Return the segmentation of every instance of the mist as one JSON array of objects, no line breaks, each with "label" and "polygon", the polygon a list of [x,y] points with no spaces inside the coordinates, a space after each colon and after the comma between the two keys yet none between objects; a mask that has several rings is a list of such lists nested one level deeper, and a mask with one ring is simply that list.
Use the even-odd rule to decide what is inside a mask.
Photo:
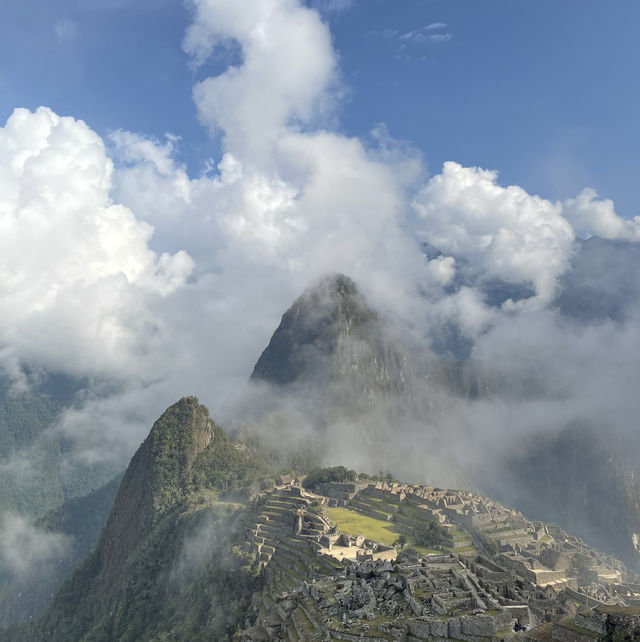
[{"label": "mist", "polygon": [[[339,106],[344,94],[338,57],[327,25],[316,10],[297,0],[269,0],[267,13],[250,0],[195,0],[183,47],[194,68],[201,68],[214,52],[232,42],[242,51],[242,62],[194,85],[193,96],[204,135],[221,137],[223,153],[195,176],[178,161],[180,141],[169,135],[161,141],[139,132],[116,131],[104,140],[81,120],[46,109],[16,109],[0,132],[0,367],[18,391],[29,384],[24,372],[65,373],[83,382],[72,403],[49,429],[47,438],[62,436],[68,445],[61,466],[106,463],[123,466],[164,408],[181,396],[193,393],[238,434],[300,453],[317,438],[320,423],[325,439],[321,461],[443,485],[476,484],[479,470],[499,472],[530,440],[560,434],[569,426],[584,426],[617,443],[632,462],[640,411],[638,395],[640,217],[624,219],[589,187],[556,203],[516,185],[502,186],[495,168],[464,167],[453,159],[432,175],[422,154],[407,142],[394,140],[383,124],[362,140],[338,133]],[[411,403],[387,396],[360,412],[331,417],[311,383],[291,394],[247,385],[247,379],[285,310],[306,287],[324,274],[339,272],[349,275],[405,354],[414,356]],[[457,395],[424,373],[463,358],[483,385],[481,395]],[[25,452],[3,465],[24,472]],[[343,11],[349,2],[322,2],[324,10]],[[240,421],[231,410],[245,408]]]}]

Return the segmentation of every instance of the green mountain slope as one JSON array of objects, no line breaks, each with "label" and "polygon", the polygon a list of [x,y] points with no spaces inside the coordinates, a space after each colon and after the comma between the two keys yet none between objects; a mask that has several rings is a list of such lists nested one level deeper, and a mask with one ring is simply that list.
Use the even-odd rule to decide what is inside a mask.
[{"label": "green mountain slope", "polygon": [[[32,448],[48,427],[52,425],[66,403],[70,401],[73,384],[66,378],[53,376],[38,382],[31,382],[29,389],[25,391],[13,390],[11,380],[7,377],[0,377],[0,462],[7,464],[12,456],[21,451]],[[34,472],[37,479],[31,479],[31,475],[21,475],[20,466],[0,467],[0,512],[10,510],[26,515],[38,515],[50,508],[64,501],[64,492],[59,481],[53,458],[48,458]]]},{"label": "green mountain slope", "polygon": [[[39,623],[20,627],[0,636],[2,640],[56,641],[85,640],[151,640],[163,633],[167,639],[223,639],[234,631],[241,615],[247,609],[257,578],[249,558],[236,547],[238,519],[249,496],[269,480],[265,467],[241,446],[231,441],[210,419],[207,409],[194,398],[185,398],[170,407],[154,425],[150,434],[134,456],[123,478],[106,526],[96,549],[56,596],[52,606]],[[205,627],[208,637],[200,637]]]},{"label": "green mountain slope", "polygon": [[9,377],[0,377],[0,514],[6,511],[33,518],[41,517],[48,511],[60,506],[70,498],[83,496],[107,483],[122,467],[118,464],[83,464],[78,462],[72,466],[63,465],[67,458],[69,445],[62,436],[49,431],[65,409],[73,405],[76,394],[85,386],[86,382],[58,374],[27,374],[28,389],[24,390],[14,390]]},{"label": "green mountain slope", "polygon": [[120,482],[120,475],[105,486],[83,497],[71,499],[59,508],[51,511],[35,522],[35,527],[44,533],[56,533],[64,536],[68,546],[63,548],[53,564],[40,566],[37,574],[19,578],[0,563],[0,626],[5,627],[9,625],[38,618],[43,614],[51,602],[52,596],[60,587],[64,581],[95,547],[108,516]]}]

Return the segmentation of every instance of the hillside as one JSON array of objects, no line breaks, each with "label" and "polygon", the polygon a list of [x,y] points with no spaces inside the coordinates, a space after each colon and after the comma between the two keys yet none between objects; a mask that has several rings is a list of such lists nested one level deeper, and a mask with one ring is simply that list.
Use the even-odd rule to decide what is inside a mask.
[{"label": "hillside", "polygon": [[24,380],[17,388],[9,377],[0,375],[0,514],[6,511],[28,518],[39,518],[73,498],[84,496],[108,483],[123,468],[119,462],[97,462],[69,461],[70,442],[66,436],[53,430],[62,413],[74,405],[77,396],[87,385],[86,381],[55,373],[31,372],[25,365]]},{"label": "hillside", "polygon": [[[154,639],[162,631],[173,631],[178,639],[202,639],[202,635],[228,635],[246,607],[256,578],[249,559],[234,547],[237,518],[248,499],[266,480],[264,466],[247,454],[241,446],[230,441],[209,417],[208,411],[193,398],[185,398],[170,407],[154,425],[148,437],[135,454],[123,478],[106,526],[95,550],[57,594],[50,609],[36,625],[24,625],[3,635],[5,640],[131,640]],[[211,613],[212,604],[220,603],[219,612]]]},{"label": "hillside", "polygon": [[106,522],[120,482],[120,475],[101,488],[83,497],[71,499],[60,507],[49,512],[35,522],[35,527],[43,533],[57,534],[64,537],[67,544],[59,553],[53,564],[41,565],[38,569],[38,573],[25,576],[17,576],[0,564],[0,626],[6,626],[24,621],[36,619],[42,615],[51,602],[53,595],[76,568],[94,549]]},{"label": "hillside", "polygon": [[[3,622],[40,614],[47,595],[96,540],[98,528],[107,521],[94,550],[58,592],[42,619],[0,633],[0,641],[280,639],[460,639],[470,641],[512,638],[515,627],[553,624],[549,631],[595,622],[575,610],[590,603],[623,607],[640,604],[635,540],[640,512],[625,446],[590,426],[558,426],[550,436],[518,440],[519,448],[506,457],[499,449],[465,467],[466,435],[447,430],[447,413],[460,403],[543,394],[545,385],[511,381],[477,363],[442,361],[426,350],[413,350],[370,308],[350,278],[335,274],[310,287],[287,311],[251,375],[253,387],[237,409],[235,442],[210,417],[207,409],[190,396],[167,408],[132,458],[106,519],[115,484],[90,498],[73,502],[44,518],[39,525],[55,531],[74,531],[79,546],[41,583],[33,581],[23,602],[9,584],[0,597],[6,606],[18,605]],[[394,463],[395,477],[418,476],[407,464],[418,461],[421,484],[394,483],[390,474],[372,477],[339,467],[309,473],[325,460],[357,461],[359,457],[372,469],[376,461]],[[438,488],[425,481],[446,467],[485,493]]]},{"label": "hillside", "polygon": [[455,639],[475,642],[513,638],[516,628],[579,618],[579,604],[622,609],[639,601],[638,580],[619,560],[601,553],[555,524],[533,521],[487,497],[469,492],[375,480],[338,468],[310,475],[303,483],[282,474],[275,485],[264,465],[227,437],[195,398],[184,398],[169,408],[156,423],[128,467],[97,548],[55,597],[53,604],[41,620],[0,633],[0,640],[24,641],[265,640],[404,640]]}]

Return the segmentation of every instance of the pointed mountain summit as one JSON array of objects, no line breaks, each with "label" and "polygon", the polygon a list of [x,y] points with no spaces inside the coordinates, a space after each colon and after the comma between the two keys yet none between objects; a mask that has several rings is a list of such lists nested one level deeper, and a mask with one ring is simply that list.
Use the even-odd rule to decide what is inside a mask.
[{"label": "pointed mountain summit", "polygon": [[[230,439],[211,419],[207,408],[194,397],[185,397],[167,409],[154,424],[148,436],[133,457],[123,478],[106,525],[96,548],[57,593],[51,606],[41,620],[0,635],[2,641],[49,642],[165,639],[155,634],[160,612],[177,632],[171,639],[189,640],[197,638],[193,632],[207,620],[208,639],[228,639],[229,628],[234,629],[240,612],[248,608],[255,577],[240,549],[235,548],[238,514],[258,489],[273,483],[261,460],[247,452],[246,448]],[[212,603],[220,604],[220,611],[211,616]],[[221,584],[228,584],[222,597]]]},{"label": "pointed mountain summit", "polygon": [[185,397],[167,409],[154,424],[148,436],[133,457],[122,481],[105,529],[98,547],[100,553],[106,584],[111,584],[112,577],[116,577],[131,552],[150,531],[156,522],[184,498],[193,487],[193,466],[199,454],[212,442],[214,435],[214,426],[206,407],[201,405],[195,397]]},{"label": "pointed mountain summit", "polygon": [[310,383],[324,387],[330,384],[352,385],[361,392],[400,391],[409,379],[407,361],[398,348],[390,339],[382,321],[371,309],[351,278],[341,274],[332,274],[324,277],[306,290],[284,314],[268,345],[255,365],[251,379],[281,386]]},{"label": "pointed mountain summit", "polygon": [[364,300],[351,279],[341,274],[334,274],[322,278],[301,295],[284,314],[268,345],[257,362],[251,376],[252,380],[263,380],[273,384],[286,385],[318,374],[317,370],[326,368],[327,362],[336,352],[340,339],[365,330],[367,325],[374,325],[377,319]]}]

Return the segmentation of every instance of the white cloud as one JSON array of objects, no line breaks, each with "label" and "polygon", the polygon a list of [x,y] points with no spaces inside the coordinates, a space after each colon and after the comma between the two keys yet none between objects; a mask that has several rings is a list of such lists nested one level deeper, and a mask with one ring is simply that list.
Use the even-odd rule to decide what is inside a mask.
[{"label": "white cloud", "polygon": [[455,275],[455,259],[452,257],[439,256],[427,262],[427,271],[431,279],[437,281],[440,285],[445,286],[451,283]]},{"label": "white cloud", "polygon": [[329,84],[335,79],[336,61],[329,32],[316,11],[303,7],[295,0],[268,0],[258,3],[248,0],[237,0],[231,3],[224,0],[195,0],[195,18],[185,37],[184,48],[198,62],[204,61],[217,46],[234,40],[242,49],[242,63],[217,76],[205,80],[194,87],[194,97],[201,120],[208,128],[223,130],[228,147],[242,158],[246,152],[258,160],[286,127],[295,122],[308,123],[328,97]]},{"label": "white cloud", "polygon": [[497,182],[497,173],[477,168],[465,168],[455,162],[446,162],[441,174],[433,177],[414,199],[413,206],[419,218],[418,234],[445,253],[469,261],[477,273],[515,283],[530,283],[534,285],[539,302],[547,303],[555,296],[558,277],[567,269],[575,234],[568,222],[562,217],[562,207],[538,196],[531,196],[519,186],[502,187]]},{"label": "white cloud", "polygon": [[192,268],[192,261],[186,253],[157,255],[147,246],[154,229],[136,218],[130,210],[111,201],[112,163],[106,155],[102,140],[84,122],[58,116],[48,109],[41,108],[34,112],[17,108],[0,131],[0,341],[7,351],[26,361],[35,360],[41,365],[79,374],[114,373],[125,364],[137,374],[146,367],[135,357],[152,350],[162,333],[162,321],[150,312],[146,302],[154,297],[168,295],[182,284]]},{"label": "white cloud", "polygon": [[596,235],[606,239],[623,239],[636,241],[640,240],[640,215],[630,219],[625,219],[616,214],[613,200],[607,199],[599,199],[596,191],[589,188],[584,188],[575,199],[568,199],[563,203],[565,216],[572,224],[580,236],[585,237]]},{"label": "white cloud", "polygon": [[387,40],[394,40],[399,42],[401,49],[409,45],[422,45],[431,43],[434,44],[449,41],[452,37],[452,33],[433,33],[446,28],[447,24],[439,22],[435,22],[409,31],[403,32],[395,28],[388,28],[372,31],[371,35]]},{"label": "white cloud", "polygon": [[444,34],[429,34],[427,37],[429,41],[434,43],[445,42],[451,40],[452,36],[449,32]]},{"label": "white cloud", "polygon": [[427,27],[403,33],[398,35],[398,39],[404,42],[415,44],[430,42],[434,43],[441,42],[445,42],[451,39],[451,34],[447,33],[441,34],[427,33],[431,30]]},{"label": "white cloud", "polygon": [[395,28],[387,28],[370,32],[370,35],[389,42],[390,47],[395,50],[394,56],[396,60],[408,62],[420,62],[429,60],[429,56],[425,55],[425,46],[444,43],[452,39],[452,34],[448,32],[439,33],[448,26],[444,23],[436,22],[408,31],[401,31]]}]

